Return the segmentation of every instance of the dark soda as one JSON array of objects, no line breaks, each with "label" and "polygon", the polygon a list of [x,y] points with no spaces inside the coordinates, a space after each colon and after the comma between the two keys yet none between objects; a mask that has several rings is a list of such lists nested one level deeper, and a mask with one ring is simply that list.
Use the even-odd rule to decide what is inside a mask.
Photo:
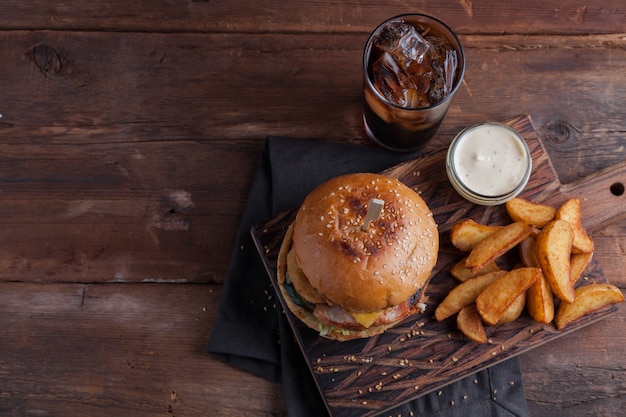
[{"label": "dark soda", "polygon": [[385,147],[400,151],[410,151],[418,149],[436,133],[449,106],[451,98],[460,85],[464,71],[464,55],[460,43],[452,31],[443,23],[433,18],[422,15],[403,15],[389,20],[378,27],[370,37],[364,51],[364,121],[368,136]]}]

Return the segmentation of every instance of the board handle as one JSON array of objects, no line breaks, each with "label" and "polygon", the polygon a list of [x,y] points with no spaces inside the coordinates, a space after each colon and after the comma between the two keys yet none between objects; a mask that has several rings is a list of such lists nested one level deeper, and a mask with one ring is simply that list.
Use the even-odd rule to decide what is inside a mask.
[{"label": "board handle", "polygon": [[618,164],[613,165],[574,182],[561,185],[558,192],[561,203],[571,198],[578,197],[581,202],[581,213],[583,225],[587,231],[592,232],[618,220],[626,218],[626,195],[625,191],[626,181],[626,160]]}]

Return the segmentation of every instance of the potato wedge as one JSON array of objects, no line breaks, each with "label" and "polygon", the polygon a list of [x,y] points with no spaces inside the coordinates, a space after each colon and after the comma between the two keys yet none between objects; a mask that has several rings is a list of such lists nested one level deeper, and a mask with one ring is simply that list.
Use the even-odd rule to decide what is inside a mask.
[{"label": "potato wedge", "polygon": [[479,275],[500,270],[500,267],[493,261],[487,264],[479,270],[473,272],[465,266],[466,258],[464,258],[453,266],[450,271],[451,275],[459,281],[462,282]]},{"label": "potato wedge", "polygon": [[532,202],[519,198],[514,198],[505,204],[507,212],[513,221],[519,221],[533,225],[539,228],[543,227],[554,219],[557,209],[551,206]]},{"label": "potato wedge", "polygon": [[464,219],[454,224],[451,229],[450,232],[451,243],[458,249],[462,251],[470,251],[481,241],[485,238],[501,228],[502,226],[483,225],[471,219]]},{"label": "potato wedge", "polygon": [[527,291],[526,304],[527,310],[530,316],[537,322],[546,324],[552,322],[555,311],[553,294],[545,278],[542,274]]},{"label": "potato wedge", "polygon": [[582,225],[580,209],[580,200],[577,198],[572,198],[561,205],[556,212],[555,218],[567,221],[572,227],[574,235],[572,246],[573,246],[572,251],[575,253],[584,253],[593,252],[594,248],[593,240],[588,236]]},{"label": "potato wedge", "polygon": [[476,304],[479,312],[483,320],[488,324],[493,325],[497,324],[512,303],[534,283],[541,274],[541,269],[532,267],[522,267],[510,271],[499,277],[485,288],[476,298]]},{"label": "potato wedge", "polygon": [[537,258],[542,269],[545,277],[553,293],[560,299],[570,303],[574,301],[575,297],[574,285],[571,280],[571,270],[570,259],[573,237],[573,232],[569,223],[564,220],[556,219],[543,228],[536,241],[537,251]]},{"label": "potato wedge", "polygon": [[523,264],[528,267],[540,267],[536,254],[536,240],[533,236],[529,236],[520,243],[520,256]]},{"label": "potato wedge", "polygon": [[555,326],[560,330],[576,320],[590,313],[612,304],[619,303],[624,301],[624,296],[619,288],[611,284],[600,283],[596,283],[576,288],[576,295],[574,303],[569,303],[563,302],[559,307],[555,317]]},{"label": "potato wedge", "polygon": [[473,248],[467,258],[465,266],[474,272],[480,269],[490,262],[494,260],[514,247],[523,240],[530,235],[534,227],[522,222],[515,222],[503,227],[486,237]]},{"label": "potato wedge", "polygon": [[516,320],[520,316],[523,311],[526,304],[527,292],[528,291],[524,292],[513,301],[505,311],[496,324],[504,324],[512,322]]},{"label": "potato wedge", "polygon": [[489,285],[501,276],[507,273],[506,271],[496,271],[490,273],[484,274],[467,280],[454,287],[437,307],[435,311],[435,316],[436,320],[441,321],[459,312],[464,307],[473,303],[478,295]]},{"label": "potato wedge", "polygon": [[593,252],[589,252],[585,253],[576,254],[572,255],[570,259],[571,279],[574,285],[582,275],[585,270],[590,263],[593,257]]},{"label": "potato wedge", "polygon": [[473,303],[460,310],[457,316],[457,328],[470,339],[478,343],[482,344],[487,342],[487,338],[482,321],[475,304]]}]

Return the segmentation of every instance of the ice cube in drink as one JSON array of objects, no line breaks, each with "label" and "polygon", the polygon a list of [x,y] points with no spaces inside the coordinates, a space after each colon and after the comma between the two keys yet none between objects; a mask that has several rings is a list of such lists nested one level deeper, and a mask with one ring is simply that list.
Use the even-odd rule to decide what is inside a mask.
[{"label": "ice cube in drink", "polygon": [[424,142],[435,134],[447,110],[451,98],[461,81],[464,70],[464,55],[459,41],[449,28],[436,19],[422,15],[404,15],[393,18],[379,26],[369,38],[364,55],[364,85],[365,95],[364,118],[367,133],[374,140],[384,146],[392,149],[406,151],[418,149]]}]

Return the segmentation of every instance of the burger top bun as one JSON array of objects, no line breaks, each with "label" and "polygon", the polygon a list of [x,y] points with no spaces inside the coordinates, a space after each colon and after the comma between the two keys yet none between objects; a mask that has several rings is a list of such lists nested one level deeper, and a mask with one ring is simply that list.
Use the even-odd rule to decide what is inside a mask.
[{"label": "burger top bun", "polygon": [[[398,180],[377,174],[357,173],[334,178],[320,185],[308,195],[297,213],[293,231],[293,246],[299,266],[315,289],[333,305],[338,305],[348,312],[370,312],[401,304],[427,283],[437,260],[439,241],[437,226],[428,207],[418,194]],[[371,222],[367,229],[362,228],[371,199],[379,199],[385,202],[379,218]]]}]

